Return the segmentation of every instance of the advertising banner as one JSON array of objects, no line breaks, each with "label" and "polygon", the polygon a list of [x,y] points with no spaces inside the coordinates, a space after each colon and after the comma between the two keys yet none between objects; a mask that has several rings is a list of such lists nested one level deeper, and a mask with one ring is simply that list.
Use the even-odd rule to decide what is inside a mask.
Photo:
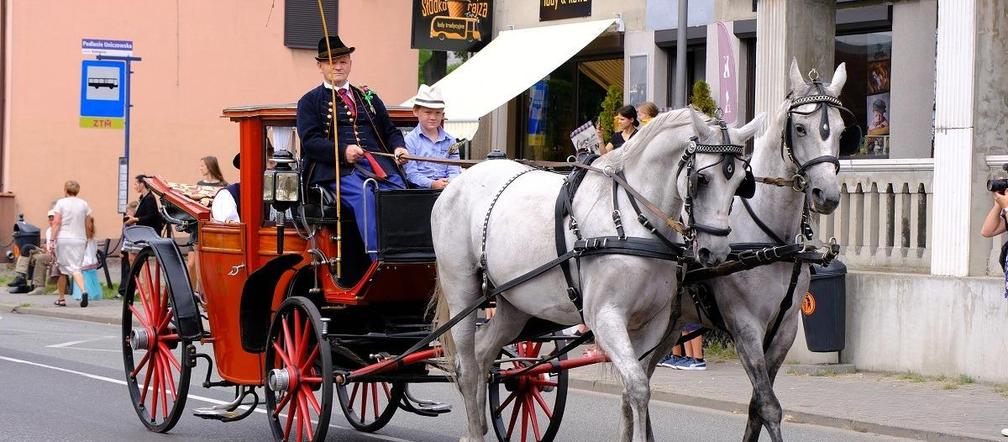
[{"label": "advertising banner", "polygon": [[477,51],[491,41],[493,31],[492,20],[493,0],[414,0],[411,47],[415,49],[427,49],[443,51]]},{"label": "advertising banner", "polygon": [[591,17],[592,4],[591,0],[539,0],[540,4],[540,21],[545,21],[581,17]]}]

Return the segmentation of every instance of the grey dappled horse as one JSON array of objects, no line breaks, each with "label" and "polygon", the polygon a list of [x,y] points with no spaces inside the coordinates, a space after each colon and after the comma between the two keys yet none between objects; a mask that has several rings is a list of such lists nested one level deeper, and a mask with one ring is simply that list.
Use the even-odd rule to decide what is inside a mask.
[{"label": "grey dappled horse", "polygon": [[[484,220],[496,195],[500,194],[487,221],[485,252],[487,277],[499,286],[557,257],[554,226],[554,206],[564,178],[558,174],[537,170],[514,178],[528,167],[512,161],[496,160],[479,163],[459,176],[439,197],[432,211],[433,244],[437,256],[439,278],[438,311],[453,316],[482,297],[480,261]],[[640,441],[652,438],[647,428],[650,381],[638,356],[659,343],[670,324],[671,304],[678,285],[677,262],[623,255],[605,255],[582,258],[579,276],[582,289],[584,322],[593,329],[598,344],[607,353],[624,384],[622,439]],[[498,296],[496,315],[477,331],[475,312],[450,329],[455,349],[456,380],[466,407],[469,429],[462,441],[482,441],[486,430],[486,375],[502,347],[516,338],[531,316],[566,325],[579,324],[583,319],[567,295],[567,284],[560,269],[555,268]],[[624,171],[627,182],[668,214],[681,213],[688,177],[676,172],[690,138],[699,133],[701,145],[727,143],[692,110],[680,109],[657,116],[621,148],[598,158],[592,166]],[[740,160],[718,154],[696,154],[696,170],[724,161],[735,161],[736,172],[728,179],[718,166],[701,172],[703,184],[695,194],[692,208],[695,222],[727,229],[732,198],[744,175]],[[589,171],[574,198],[572,210],[584,238],[614,235],[611,178]],[[698,232],[692,246],[695,253],[703,251],[709,264],[721,263],[730,251],[726,237]],[[762,115],[740,129],[728,128],[732,143],[740,144],[751,138],[762,124]],[[623,226],[628,237],[653,238],[631,215],[624,215]],[[630,203],[625,192],[619,192],[619,206],[629,213]],[[576,237],[567,229],[568,250]]]},{"label": "grey dappled horse", "polygon": [[[792,61],[789,73],[791,93],[771,119],[767,130],[755,139],[755,149],[751,164],[755,173],[762,176],[790,178],[799,173],[799,165],[809,165],[803,172],[807,183],[802,193],[787,187],[759,185],[756,194],[749,201],[753,211],[775,235],[784,241],[793,242],[800,232],[799,226],[804,204],[808,202],[813,213],[831,214],[839,203],[840,191],[835,160],[839,151],[839,142],[844,125],[839,109],[835,106],[813,103],[792,107],[793,100],[818,95],[819,91],[811,84],[805,82],[796,62]],[[794,264],[790,262],[780,262],[706,281],[720,309],[727,328],[733,337],[741,361],[753,386],[744,441],[758,441],[762,426],[766,427],[773,442],[782,440],[780,427],[782,408],[773,391],[773,382],[794,340],[799,321],[798,306],[809,285],[807,266],[803,266],[792,301],[766,353],[763,348],[764,338],[775,319],[790,282]],[[746,209],[738,203],[730,218],[733,230],[729,237],[732,243],[776,242],[756,224]],[[832,97],[838,97],[846,80],[845,64],[839,64],[830,83],[822,85],[825,93]],[[683,317],[676,325],[698,321],[689,296],[684,296]],[[781,148],[785,131],[790,131],[792,159]],[[828,119],[828,132],[822,131],[824,111]],[[789,112],[792,120],[788,128]],[[809,164],[820,157],[820,162]],[[678,329],[673,335],[679,337]]]}]

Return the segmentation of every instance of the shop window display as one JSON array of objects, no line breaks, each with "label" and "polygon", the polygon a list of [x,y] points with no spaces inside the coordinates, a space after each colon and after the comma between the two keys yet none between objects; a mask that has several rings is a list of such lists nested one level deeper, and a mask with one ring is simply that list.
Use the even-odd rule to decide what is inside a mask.
[{"label": "shop window display", "polygon": [[891,109],[890,92],[893,79],[891,75],[892,35],[891,31],[836,36],[836,65],[844,61],[847,65],[848,78],[840,98],[853,113],[854,117],[844,116],[848,128],[841,140],[841,157],[853,159],[866,158],[888,158],[890,151],[890,131]]}]

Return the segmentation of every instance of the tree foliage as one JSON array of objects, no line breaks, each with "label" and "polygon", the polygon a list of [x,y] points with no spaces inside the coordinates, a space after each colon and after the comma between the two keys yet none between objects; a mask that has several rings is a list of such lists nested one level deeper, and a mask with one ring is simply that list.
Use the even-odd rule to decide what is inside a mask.
[{"label": "tree foliage", "polygon": [[609,87],[606,96],[601,105],[602,109],[598,117],[597,130],[602,134],[603,144],[609,143],[614,131],[614,120],[617,110],[623,106],[623,96],[622,89],[618,86],[614,85]]},{"label": "tree foliage", "polygon": [[702,80],[697,80],[692,87],[692,92],[689,103],[699,110],[710,116],[714,116],[717,108],[716,102],[714,100],[711,96],[709,84]]}]

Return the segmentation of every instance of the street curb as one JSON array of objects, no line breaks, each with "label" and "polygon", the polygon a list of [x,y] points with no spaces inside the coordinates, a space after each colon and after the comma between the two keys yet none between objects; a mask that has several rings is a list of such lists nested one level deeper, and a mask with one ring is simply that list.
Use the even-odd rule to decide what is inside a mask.
[{"label": "street curb", "polygon": [[63,309],[24,307],[16,305],[0,303],[0,312],[8,312],[20,314],[27,314],[46,317],[50,317],[99,323],[103,324],[116,325],[120,324],[119,318],[115,318],[97,317],[92,314],[81,311],[86,309],[77,308],[76,310],[69,306]]},{"label": "street curb", "polygon": [[[997,440],[992,438],[979,438],[975,436],[950,434],[936,431],[920,430],[837,417],[784,409],[784,422],[808,424],[866,433],[936,442],[955,441],[982,441]],[[722,411],[742,415],[747,415],[748,403],[734,402],[656,390],[651,390],[651,400]],[[571,389],[622,396],[622,386],[616,381],[597,381],[569,378],[568,384]]]}]

